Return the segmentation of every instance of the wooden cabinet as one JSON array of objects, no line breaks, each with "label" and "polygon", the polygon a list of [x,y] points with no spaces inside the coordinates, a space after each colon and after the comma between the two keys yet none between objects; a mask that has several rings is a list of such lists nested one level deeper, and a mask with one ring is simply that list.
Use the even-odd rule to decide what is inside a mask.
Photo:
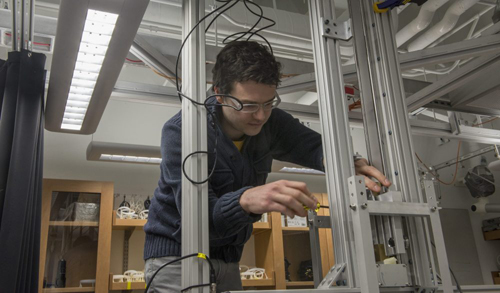
[{"label": "wooden cabinet", "polygon": [[[264,268],[269,279],[257,280],[243,280],[243,288],[274,289],[283,289],[314,288],[313,281],[300,281],[298,274],[298,270],[301,262],[311,259],[311,252],[308,227],[282,227],[281,220],[281,214],[272,212],[270,214],[268,223],[255,223],[253,232],[255,251],[255,267]],[[331,231],[330,229],[319,229],[319,237],[322,259],[322,270],[324,276],[334,264],[333,245]],[[314,194],[323,206],[328,206],[328,201],[327,194]],[[291,281],[286,281],[285,274],[285,256],[290,263],[289,271]],[[329,215],[328,209],[322,207],[317,215]]]},{"label": "wooden cabinet", "polygon": [[113,198],[113,183],[108,182],[44,179],[43,183],[42,202],[40,256],[39,281],[39,292],[108,292],[111,240],[111,217]]}]

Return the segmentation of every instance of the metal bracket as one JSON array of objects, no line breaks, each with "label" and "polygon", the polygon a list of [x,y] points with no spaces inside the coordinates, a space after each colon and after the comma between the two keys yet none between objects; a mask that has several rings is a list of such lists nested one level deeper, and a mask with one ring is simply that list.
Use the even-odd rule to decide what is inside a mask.
[{"label": "metal bracket", "polygon": [[336,284],[336,282],[344,271],[346,265],[345,263],[341,263],[333,266],[319,285],[317,289],[327,289],[332,287],[332,284]]},{"label": "metal bracket", "polygon": [[323,29],[322,36],[325,37],[340,40],[347,41],[351,39],[352,37],[351,24],[351,20],[349,19],[343,22],[338,22],[338,21],[325,18],[325,19],[321,18],[322,23],[323,25]]},{"label": "metal bracket", "polygon": [[454,135],[456,135],[460,134],[461,130],[460,129],[460,122],[455,112],[448,111],[449,122],[451,127],[451,130]]},{"label": "metal bracket", "polygon": [[309,214],[309,224],[312,229],[314,227],[319,228],[331,228],[330,216],[318,216],[317,214],[313,213],[311,214],[313,215]]}]

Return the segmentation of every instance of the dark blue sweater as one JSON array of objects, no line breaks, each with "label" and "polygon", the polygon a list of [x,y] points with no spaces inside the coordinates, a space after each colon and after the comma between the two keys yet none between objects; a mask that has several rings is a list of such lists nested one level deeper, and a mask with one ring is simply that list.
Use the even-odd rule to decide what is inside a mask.
[{"label": "dark blue sweater", "polygon": [[[236,262],[240,260],[244,245],[252,233],[252,223],[260,219],[260,215],[251,215],[244,211],[239,203],[240,195],[249,188],[265,184],[273,159],[290,162],[323,171],[321,136],[303,125],[289,114],[279,109],[274,109],[268,120],[258,135],[246,138],[241,153],[218,125],[215,130],[211,125],[212,119],[208,114],[207,132],[208,150],[214,150],[215,131],[218,132],[217,150],[218,154],[216,168],[209,182],[210,257],[228,262]],[[181,255],[181,161],[181,111],[165,123],[162,131],[161,146],[162,157],[161,176],[149,209],[148,221],[144,228],[146,235],[144,259]],[[210,171],[215,162],[213,154],[208,156],[208,166]],[[220,118],[220,107],[213,107]]]}]

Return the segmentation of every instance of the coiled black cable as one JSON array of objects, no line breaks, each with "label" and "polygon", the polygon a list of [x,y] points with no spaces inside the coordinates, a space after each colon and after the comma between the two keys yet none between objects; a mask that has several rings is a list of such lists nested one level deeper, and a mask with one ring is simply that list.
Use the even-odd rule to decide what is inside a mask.
[{"label": "coiled black cable", "polygon": [[[242,104],[240,100],[233,96],[226,94],[215,94],[207,97],[203,103],[196,101],[182,93],[182,86],[178,75],[179,63],[184,46],[193,33],[200,25],[206,19],[212,15],[217,14],[206,27],[205,32],[206,33],[215,20],[222,14],[236,5],[240,0],[231,1],[233,0],[216,0],[216,1],[224,4],[203,17],[197,23],[189,32],[181,44],[176,61],[175,76],[177,93],[181,102],[183,98],[188,100],[196,106],[204,106],[212,119],[212,124],[215,134],[215,144],[213,152],[205,151],[199,151],[193,152],[186,156],[182,163],[182,171],[187,180],[194,184],[203,184],[207,182],[214,173],[217,159],[218,130],[217,132],[218,121],[214,112],[208,107],[231,107],[239,112],[242,108]],[[255,24],[248,30],[244,32],[239,32],[228,36],[223,40],[223,44],[228,44],[227,40],[236,36],[240,35],[239,37],[230,41],[237,41],[249,34],[248,38],[245,40],[249,41],[254,36],[258,36],[266,42],[270,50],[271,54],[273,54],[272,47],[265,37],[264,37],[258,33],[273,26],[277,23],[270,18],[264,17],[262,8],[257,4],[248,0],[244,0],[243,3],[249,12],[259,17]],[[206,179],[198,181],[191,179],[187,174],[185,170],[185,164],[190,157],[200,154],[213,154],[215,157],[215,162],[209,174]],[[207,104],[207,101],[211,98],[217,96],[228,97],[232,99],[237,103],[236,107],[223,104]],[[254,31],[254,30],[261,21],[263,19],[272,22],[270,24]],[[250,4],[258,8],[260,13],[253,11],[248,4]]]}]

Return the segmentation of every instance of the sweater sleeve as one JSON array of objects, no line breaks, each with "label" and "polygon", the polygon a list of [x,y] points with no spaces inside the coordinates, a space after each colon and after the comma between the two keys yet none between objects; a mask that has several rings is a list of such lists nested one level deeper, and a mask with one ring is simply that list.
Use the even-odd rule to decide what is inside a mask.
[{"label": "sweater sleeve", "polygon": [[317,170],[324,171],[323,160],[322,140],[320,134],[300,123],[300,121],[284,111],[280,109],[274,109],[270,119],[270,131],[271,151],[273,158],[283,161],[286,161]]},{"label": "sweater sleeve", "polygon": [[[248,230],[248,226],[259,219],[260,215],[252,215],[245,212],[240,205],[239,200],[242,193],[252,187],[245,187],[238,190],[226,193],[219,197],[214,192],[210,183],[208,184],[209,217],[210,239],[210,246],[241,245],[242,237],[247,238]],[[164,127],[162,135],[162,145],[161,149],[163,161],[162,162],[162,169],[163,179],[174,195],[176,207],[180,216],[182,213],[182,169],[181,126],[174,123],[167,123]]]}]

